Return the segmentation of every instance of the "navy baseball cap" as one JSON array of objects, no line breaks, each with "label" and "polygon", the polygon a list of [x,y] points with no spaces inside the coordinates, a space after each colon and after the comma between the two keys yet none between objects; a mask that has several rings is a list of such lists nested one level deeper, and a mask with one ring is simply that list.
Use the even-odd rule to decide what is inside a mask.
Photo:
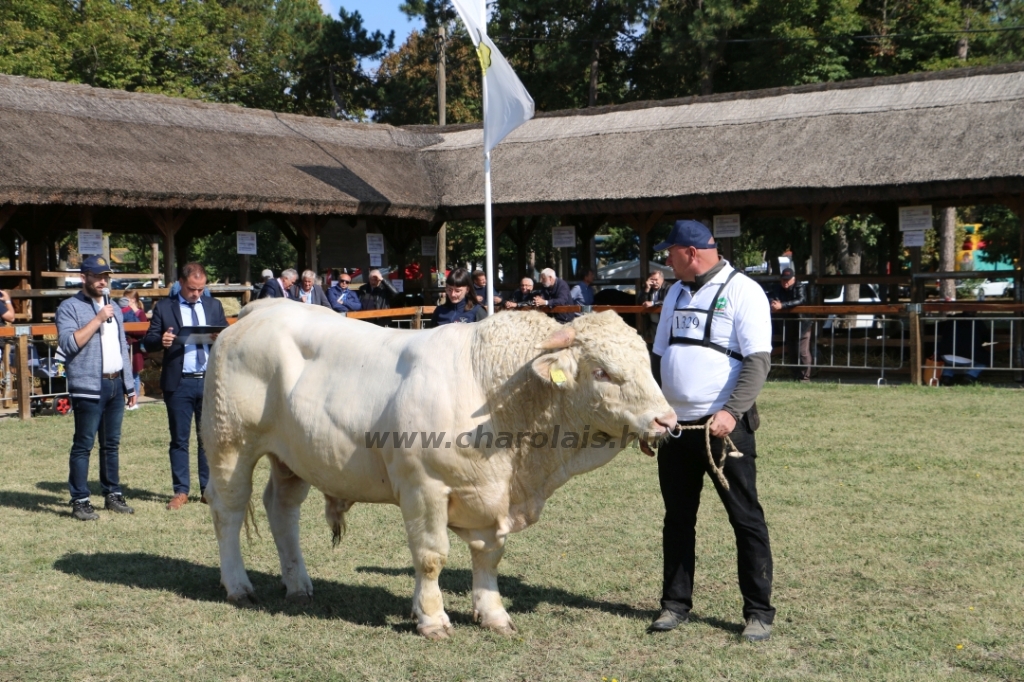
[{"label": "navy baseball cap", "polygon": [[790,268],[787,267],[782,270],[780,274],[780,278],[784,280],[788,280],[795,277],[794,271]]},{"label": "navy baseball cap", "polygon": [[703,224],[694,220],[680,220],[675,222],[667,240],[654,247],[654,251],[662,251],[674,245],[685,247],[694,247],[698,249],[708,249],[717,248],[710,230]]},{"label": "navy baseball cap", "polygon": [[81,269],[81,273],[97,275],[100,274],[113,273],[113,272],[107,260],[101,256],[89,256],[82,262]]}]

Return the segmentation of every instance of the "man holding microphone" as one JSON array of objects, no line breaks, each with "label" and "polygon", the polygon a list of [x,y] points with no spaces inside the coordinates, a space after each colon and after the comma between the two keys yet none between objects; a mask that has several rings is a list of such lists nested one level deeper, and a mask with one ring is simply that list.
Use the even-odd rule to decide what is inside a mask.
[{"label": "man holding microphone", "polygon": [[176,343],[177,333],[184,327],[198,327],[203,326],[226,327],[227,321],[221,303],[215,298],[201,296],[207,284],[207,276],[201,264],[193,262],[183,266],[179,281],[181,288],[176,297],[159,300],[152,310],[150,326],[143,340],[143,347],[150,352],[164,351],[160,383],[168,415],[170,435],[169,455],[172,477],[173,495],[166,508],[175,512],[187,503],[190,489],[189,444],[193,417],[196,425],[198,448],[198,469],[201,499],[209,477],[208,467],[200,431],[203,403],[204,379],[211,345]]},{"label": "man holding microphone", "polygon": [[81,264],[83,290],[61,304],[55,313],[59,347],[64,355],[69,394],[72,402],[75,428],[69,459],[69,484],[73,518],[83,521],[99,519],[92,506],[87,482],[90,454],[98,432],[100,438],[99,474],[106,511],[131,514],[134,510],[127,505],[119,481],[119,446],[125,403],[134,407],[136,398],[121,310],[110,303],[109,285],[111,270],[106,260],[98,256],[90,256]]}]

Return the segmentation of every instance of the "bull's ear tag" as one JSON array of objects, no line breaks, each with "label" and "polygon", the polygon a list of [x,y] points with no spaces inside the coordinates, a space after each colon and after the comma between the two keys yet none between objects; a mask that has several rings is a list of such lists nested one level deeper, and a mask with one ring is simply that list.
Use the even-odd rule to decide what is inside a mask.
[{"label": "bull's ear tag", "polygon": [[566,383],[567,379],[565,374],[562,369],[558,368],[553,368],[550,373],[550,377],[553,383],[560,386]]}]

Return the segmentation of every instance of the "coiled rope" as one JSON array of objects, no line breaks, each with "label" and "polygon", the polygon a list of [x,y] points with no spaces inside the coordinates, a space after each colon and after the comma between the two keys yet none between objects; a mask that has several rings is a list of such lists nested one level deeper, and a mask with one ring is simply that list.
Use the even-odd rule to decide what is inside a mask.
[{"label": "coiled rope", "polygon": [[673,438],[680,438],[684,430],[704,430],[707,457],[711,468],[715,476],[724,489],[729,490],[730,486],[724,475],[724,466],[726,457],[742,457],[743,453],[738,450],[728,434],[722,437],[722,456],[720,465],[716,460],[711,447],[711,428],[714,422],[714,416],[704,424],[686,425],[677,423],[675,430],[669,431],[669,435]]}]

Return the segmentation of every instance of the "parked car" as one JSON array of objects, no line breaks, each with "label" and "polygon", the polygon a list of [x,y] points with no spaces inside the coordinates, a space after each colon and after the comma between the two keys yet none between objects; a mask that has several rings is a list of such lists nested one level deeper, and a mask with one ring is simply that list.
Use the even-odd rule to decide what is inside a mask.
[{"label": "parked car", "polygon": [[1013,293],[1013,281],[1010,279],[994,279],[990,278],[974,288],[973,295],[978,298],[985,297],[1000,297],[1011,296]]},{"label": "parked car", "polygon": [[[882,302],[874,285],[868,284],[861,284],[857,304],[878,304]],[[854,318],[853,324],[846,323],[854,328],[869,328],[873,326],[876,316],[869,314],[857,314]],[[838,286],[838,295],[824,299],[824,304],[836,304],[851,303],[845,300],[845,286]],[[829,315],[822,329],[831,329],[838,315]],[[843,317],[848,319],[849,315]]]}]

